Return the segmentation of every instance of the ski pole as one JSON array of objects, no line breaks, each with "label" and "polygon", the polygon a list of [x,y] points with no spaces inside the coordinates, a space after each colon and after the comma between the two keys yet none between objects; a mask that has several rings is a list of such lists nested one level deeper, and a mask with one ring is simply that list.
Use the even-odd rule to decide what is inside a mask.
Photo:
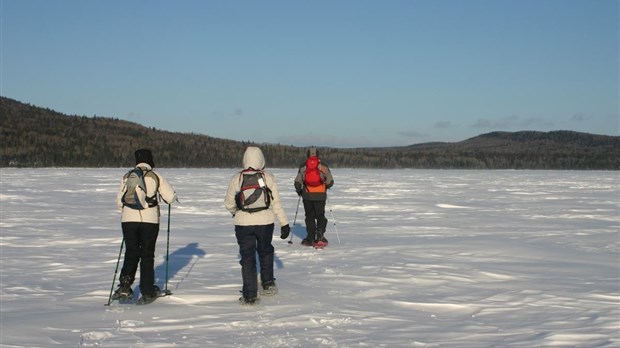
[{"label": "ski pole", "polygon": [[165,264],[166,262],[165,287],[164,292],[164,296],[167,295],[172,295],[171,291],[168,290],[169,264],[169,255],[170,235],[170,231],[171,209],[171,204],[169,204],[168,207],[168,214],[167,235],[167,240],[166,257]]},{"label": "ski pole", "polygon": [[329,204],[329,208],[331,215],[334,226],[339,244],[341,243],[340,240],[338,230],[336,226],[336,220],[333,213],[332,209],[332,205],[326,200]]},{"label": "ski pole", "polygon": [[[295,225],[296,224],[296,220],[298,213],[300,203],[301,199],[301,196],[299,196],[297,207],[295,215],[293,225],[293,229]],[[290,240],[289,238],[288,244],[292,244],[293,234],[295,233],[291,233]]]},{"label": "ski pole", "polygon": [[110,306],[112,295],[114,287],[116,280],[117,275],[120,262],[120,260],[124,244],[124,237],[123,237],[120,248],[117,262],[114,274],[112,285],[110,291],[109,298],[107,304],[104,305],[106,306]]}]

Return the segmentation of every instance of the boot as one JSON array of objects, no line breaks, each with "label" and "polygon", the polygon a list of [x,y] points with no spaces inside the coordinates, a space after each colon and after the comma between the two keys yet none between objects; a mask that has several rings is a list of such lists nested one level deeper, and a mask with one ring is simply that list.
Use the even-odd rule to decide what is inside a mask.
[{"label": "boot", "polygon": [[310,231],[307,231],[307,237],[302,240],[301,243],[302,245],[307,246],[313,246],[316,240],[316,230],[314,233]]},{"label": "boot", "polygon": [[326,246],[328,245],[328,241],[324,236],[324,232],[317,231],[317,238],[313,245],[315,247],[321,248]]},{"label": "boot", "polygon": [[139,305],[148,304],[154,301],[155,301],[155,299],[161,295],[161,290],[157,285],[153,285],[153,292],[151,293],[143,293],[138,302]]}]

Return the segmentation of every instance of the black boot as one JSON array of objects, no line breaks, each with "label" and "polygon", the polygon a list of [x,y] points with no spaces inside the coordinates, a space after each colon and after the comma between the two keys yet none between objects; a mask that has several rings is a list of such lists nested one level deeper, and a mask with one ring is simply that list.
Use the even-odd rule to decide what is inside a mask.
[{"label": "black boot", "polygon": [[152,303],[156,298],[161,296],[161,290],[157,285],[153,285],[153,292],[151,293],[143,293],[137,303],[138,305],[142,305]]},{"label": "black boot", "polygon": [[316,248],[322,248],[328,245],[328,241],[327,240],[324,236],[324,232],[318,231],[317,232],[317,238],[313,245]]},{"label": "black boot", "polygon": [[302,245],[307,246],[313,246],[316,240],[316,231],[307,230],[307,237],[302,240],[301,243]]}]

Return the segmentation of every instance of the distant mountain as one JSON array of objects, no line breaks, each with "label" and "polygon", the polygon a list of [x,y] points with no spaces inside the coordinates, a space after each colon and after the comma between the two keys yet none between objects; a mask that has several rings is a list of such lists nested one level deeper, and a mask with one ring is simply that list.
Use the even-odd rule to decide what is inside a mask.
[{"label": "distant mountain", "polygon": [[[18,166],[27,167],[127,167],[133,165],[133,151],[144,146],[153,149],[157,167],[210,167],[235,168],[240,166],[243,152],[251,142],[241,142],[198,134],[172,132],[145,127],[139,124],[113,118],[103,117],[69,116],[52,110],[23,103],[4,97],[0,97],[0,167]],[[520,132],[492,132],[454,143],[439,142],[419,144],[401,147],[342,149],[336,148],[321,148],[322,159],[334,168],[402,168],[479,169],[587,169],[620,170],[620,137],[565,131],[542,132],[524,131]],[[305,158],[305,148],[275,144],[258,144],[264,152],[269,167],[297,167]]]},{"label": "distant mountain", "polygon": [[484,166],[496,168],[529,169],[611,169],[616,170],[620,169],[620,137],[561,130],[548,132],[530,131],[508,132],[493,132],[480,135],[451,145],[452,151],[463,154],[482,162]]}]

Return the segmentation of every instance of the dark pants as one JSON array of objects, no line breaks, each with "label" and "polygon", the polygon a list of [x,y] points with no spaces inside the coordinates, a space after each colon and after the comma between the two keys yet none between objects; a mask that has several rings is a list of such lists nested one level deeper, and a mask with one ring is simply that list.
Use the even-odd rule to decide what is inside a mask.
[{"label": "dark pants", "polygon": [[130,279],[130,285],[134,282],[138,264],[140,264],[140,290],[142,294],[150,295],[154,294],[154,256],[156,243],[159,231],[159,224],[134,222],[125,222],[121,224],[126,248],[123,266],[121,272],[121,278],[127,275]]},{"label": "dark pants", "polygon": [[242,276],[243,284],[242,293],[244,297],[257,297],[258,287],[256,259],[256,253],[258,252],[261,280],[263,284],[274,280],[274,273],[273,269],[274,259],[274,248],[271,243],[273,238],[274,224],[262,225],[245,226],[235,225],[235,232],[239,248],[240,258],[241,256],[240,264],[242,268]]},{"label": "dark pants", "polygon": [[304,199],[303,201],[305,213],[305,220],[307,235],[307,240],[314,241],[316,237],[316,232],[319,232],[322,236],[325,232],[328,221],[325,215],[325,209],[326,201],[313,201]]}]

